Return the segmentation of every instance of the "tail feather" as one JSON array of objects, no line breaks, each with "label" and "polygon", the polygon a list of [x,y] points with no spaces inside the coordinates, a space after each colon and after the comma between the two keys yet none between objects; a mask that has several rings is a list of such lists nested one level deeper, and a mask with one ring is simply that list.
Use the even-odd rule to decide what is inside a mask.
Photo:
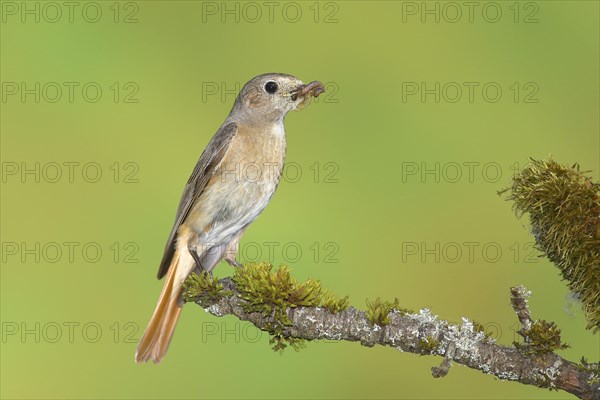
[{"label": "tail feather", "polygon": [[[168,270],[163,288],[154,312],[138,346],[135,356],[135,362],[140,363],[151,360],[155,363],[159,363],[166,353],[182,308],[180,301],[183,282],[197,265],[186,247],[177,248]],[[218,246],[215,251],[203,251],[201,257],[203,269],[210,272],[223,257],[226,246]]]},{"label": "tail feather", "polygon": [[181,285],[176,282],[176,271],[178,268],[179,258],[179,253],[177,250],[167,274],[163,288],[156,307],[144,334],[141,339],[136,352],[135,359],[137,363],[145,362],[151,359],[155,363],[160,362],[166,353],[182,308],[179,303],[179,299],[182,289]]}]

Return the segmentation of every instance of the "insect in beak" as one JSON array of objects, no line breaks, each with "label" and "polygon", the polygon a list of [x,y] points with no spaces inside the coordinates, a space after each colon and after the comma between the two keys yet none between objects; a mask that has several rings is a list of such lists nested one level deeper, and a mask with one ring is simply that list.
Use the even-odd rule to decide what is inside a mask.
[{"label": "insect in beak", "polygon": [[322,83],[318,81],[314,81],[307,84],[303,84],[299,85],[296,89],[291,92],[291,97],[292,101],[296,101],[298,98],[298,96],[304,97],[308,96],[317,97],[326,90],[325,89]]}]

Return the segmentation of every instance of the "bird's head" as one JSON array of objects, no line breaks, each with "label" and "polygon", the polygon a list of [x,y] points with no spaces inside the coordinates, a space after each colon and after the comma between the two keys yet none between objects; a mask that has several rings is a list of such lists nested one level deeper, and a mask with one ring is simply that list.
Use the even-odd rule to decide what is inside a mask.
[{"label": "bird's head", "polygon": [[309,101],[311,97],[318,97],[325,89],[321,82],[316,81],[306,84],[292,75],[277,73],[270,73],[257,76],[244,85],[235,102],[232,112],[240,117],[246,117],[254,119],[259,119],[263,121],[275,121],[282,120],[289,111],[303,108]]}]

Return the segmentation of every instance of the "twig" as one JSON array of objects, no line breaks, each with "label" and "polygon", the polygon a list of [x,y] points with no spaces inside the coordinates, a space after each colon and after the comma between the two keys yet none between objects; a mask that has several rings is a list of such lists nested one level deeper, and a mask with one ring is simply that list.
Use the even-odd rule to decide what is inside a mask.
[{"label": "twig", "polygon": [[528,306],[527,299],[531,296],[531,292],[526,290],[524,286],[519,286],[511,288],[511,303],[516,314],[522,326],[522,329],[518,333],[525,338],[527,337],[527,333],[531,328],[532,324],[531,315]]}]

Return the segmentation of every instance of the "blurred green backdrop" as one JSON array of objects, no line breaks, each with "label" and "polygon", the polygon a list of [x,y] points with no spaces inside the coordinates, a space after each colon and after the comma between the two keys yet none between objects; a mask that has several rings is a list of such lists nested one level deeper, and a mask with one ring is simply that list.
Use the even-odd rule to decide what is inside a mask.
[{"label": "blurred green backdrop", "polygon": [[[457,365],[445,379],[432,379],[429,369],[441,360],[347,343],[315,342],[299,353],[290,350],[281,356],[269,349],[267,335],[232,318],[214,318],[195,305],[186,306],[166,360],[160,365],[134,365],[133,354],[163,284],[154,278],[182,189],[201,151],[228,113],[240,85],[259,73],[278,71],[328,83],[328,92],[303,112],[290,114],[286,121],[289,169],[271,204],[243,238],[241,260],[266,259],[291,266],[299,278],[314,276],[361,308],[366,297],[398,298],[406,308],[428,308],[444,319],[458,321],[463,315],[486,324],[499,342],[508,345],[515,339],[516,319],[509,304],[508,287],[523,283],[534,293],[530,303],[535,317],[556,321],[571,348],[560,353],[568,359],[600,359],[599,337],[584,329],[585,321],[553,265],[532,251],[527,219],[516,220],[509,204],[496,194],[529,159],[548,156],[566,164],[579,163],[599,178],[599,7],[597,1],[475,2],[471,9],[463,3],[370,1],[290,2],[109,1],[61,3],[3,1],[1,30],[2,144],[1,393],[2,398],[284,398],[392,398],[563,399],[570,395],[507,383]],[[232,273],[225,263],[216,270],[218,277]]]}]

